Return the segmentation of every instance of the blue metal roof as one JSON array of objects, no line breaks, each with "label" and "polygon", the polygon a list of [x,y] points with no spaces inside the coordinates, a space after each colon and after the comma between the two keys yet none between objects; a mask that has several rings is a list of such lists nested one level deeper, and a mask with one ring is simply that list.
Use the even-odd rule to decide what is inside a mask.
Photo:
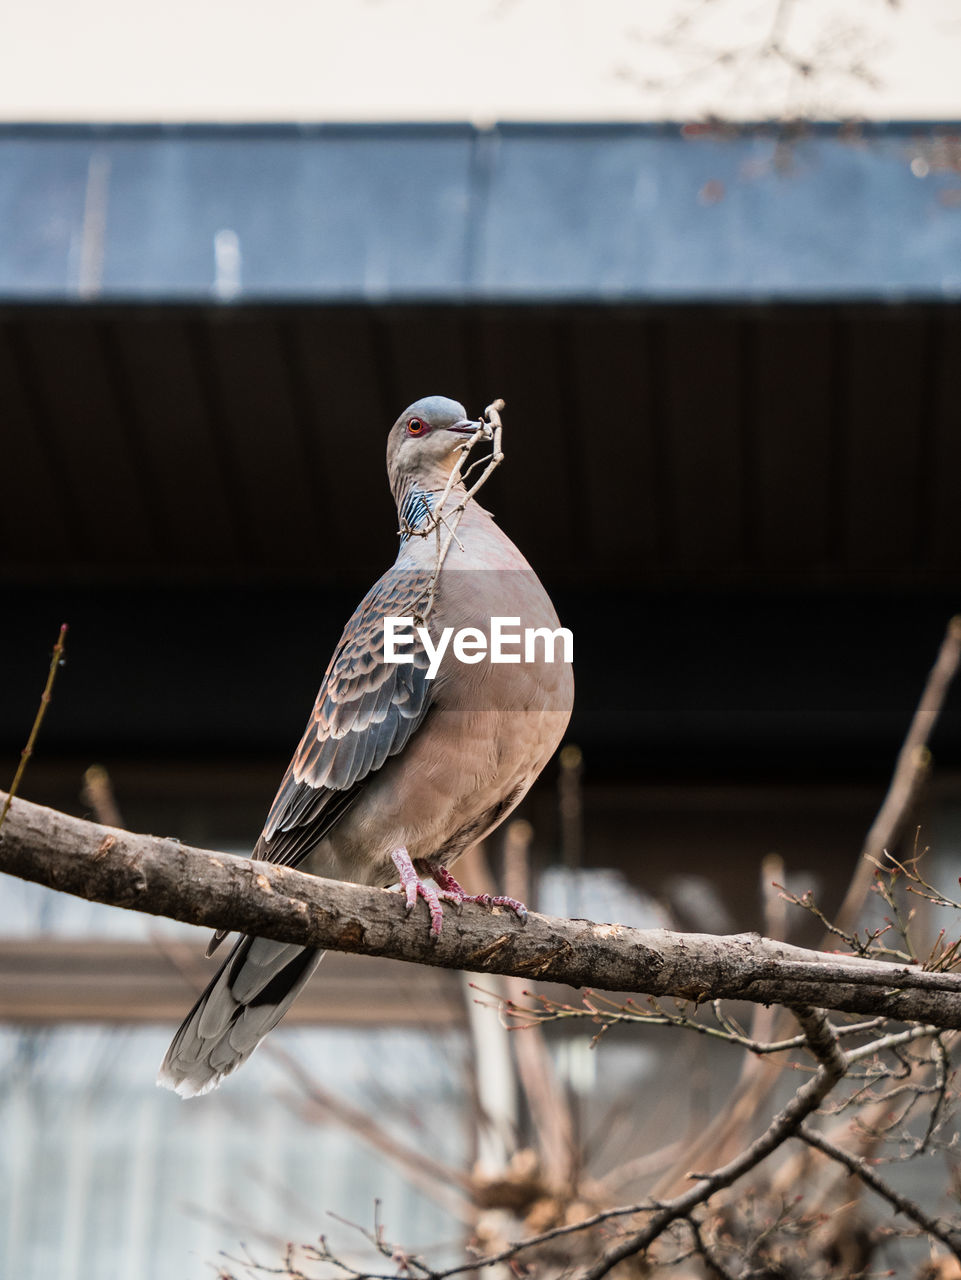
[{"label": "blue metal roof", "polygon": [[465,125],[328,126],[0,126],[0,298],[8,300],[432,300],[463,301],[912,298],[961,296],[961,125],[903,124],[847,130],[819,125],[792,140],[764,128],[725,131],[665,125],[503,125],[484,131]]}]

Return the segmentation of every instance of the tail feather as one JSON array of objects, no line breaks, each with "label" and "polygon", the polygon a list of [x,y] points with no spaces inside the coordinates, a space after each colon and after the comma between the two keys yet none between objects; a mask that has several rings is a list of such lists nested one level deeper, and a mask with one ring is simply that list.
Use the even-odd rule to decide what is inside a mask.
[{"label": "tail feather", "polygon": [[208,1092],[248,1058],[262,1038],[280,1021],[322,959],[323,951],[247,936],[240,939],[185,1019],[173,1039],[158,1073],[158,1083],[187,1098]]}]

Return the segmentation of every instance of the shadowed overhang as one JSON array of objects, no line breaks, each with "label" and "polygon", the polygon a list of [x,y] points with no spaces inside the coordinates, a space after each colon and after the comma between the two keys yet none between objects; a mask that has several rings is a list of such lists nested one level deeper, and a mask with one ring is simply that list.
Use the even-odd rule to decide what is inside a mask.
[{"label": "shadowed overhang", "polygon": [[[454,395],[476,413],[495,395],[505,396],[508,462],[487,491],[489,505],[549,584],[577,635],[578,707],[574,736],[617,763],[811,761],[817,766],[891,754],[961,585],[961,347],[959,182],[951,127],[872,128],[858,137],[823,128],[792,141],[758,132],[688,135],[674,127],[422,127],[297,129],[0,129],[0,421],[3,425],[2,559],[5,617],[0,646],[14,679],[2,732],[9,749],[19,746],[36,694],[20,677],[65,619],[74,624],[69,693],[44,731],[51,749],[289,750],[347,612],[395,552],[395,522],[382,470],[385,432],[402,407],[427,392]],[[961,760],[961,725],[951,712],[944,742]]]}]

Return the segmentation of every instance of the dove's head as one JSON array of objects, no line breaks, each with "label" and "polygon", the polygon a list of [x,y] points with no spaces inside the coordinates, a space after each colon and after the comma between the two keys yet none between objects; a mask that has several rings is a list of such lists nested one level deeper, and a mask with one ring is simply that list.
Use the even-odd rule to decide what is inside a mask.
[{"label": "dove's head", "polygon": [[483,421],[469,420],[462,404],[442,396],[429,396],[415,402],[402,413],[390,431],[387,447],[387,466],[391,487],[396,497],[404,493],[413,482],[421,489],[443,488],[466,443],[482,427],[490,436],[490,429]]}]

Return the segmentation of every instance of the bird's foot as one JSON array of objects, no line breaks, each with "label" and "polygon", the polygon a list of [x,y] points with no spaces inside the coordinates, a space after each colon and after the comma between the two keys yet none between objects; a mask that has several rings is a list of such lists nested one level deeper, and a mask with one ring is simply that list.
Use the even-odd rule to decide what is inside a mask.
[{"label": "bird's foot", "polygon": [[437,863],[427,861],[422,864],[441,889],[440,898],[452,902],[459,907],[466,902],[472,902],[491,908],[498,906],[507,908],[515,912],[521,921],[526,921],[528,913],[527,907],[520,901],[509,896],[482,894],[468,894],[445,867]]},{"label": "bird's foot", "polygon": [[392,851],[391,858],[399,874],[401,888],[405,895],[407,911],[411,912],[416,904],[418,897],[423,898],[427,904],[431,918],[430,932],[435,937],[440,936],[443,919],[443,910],[440,903],[438,892],[420,879],[406,849],[402,847]]}]

